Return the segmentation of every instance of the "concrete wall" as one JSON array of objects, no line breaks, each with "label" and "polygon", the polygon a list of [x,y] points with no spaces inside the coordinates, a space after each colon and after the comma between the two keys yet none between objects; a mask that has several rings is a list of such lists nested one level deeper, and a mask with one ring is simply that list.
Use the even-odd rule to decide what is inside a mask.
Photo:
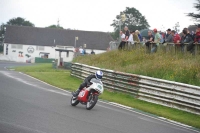
[{"label": "concrete wall", "polygon": [[[40,52],[44,52],[49,53],[49,54],[48,58],[52,58],[57,59],[59,58],[59,52],[55,51],[55,49],[62,49],[73,50],[74,52],[74,48],[69,46],[70,47],[66,47],[62,48],[58,46],[59,47],[56,47],[44,46],[44,50],[36,50],[37,46],[33,45],[29,45],[17,44],[23,46],[19,49],[17,48],[13,48],[12,45],[17,45],[15,44],[6,44],[5,42],[4,47],[4,53],[5,59],[9,59],[10,61],[25,62],[27,61],[25,60],[32,60],[30,61],[34,62],[35,57],[41,57],[42,55],[41,56]],[[62,52],[61,55],[61,59],[62,57],[64,62],[68,62],[72,61],[73,57],[74,57],[74,53],[73,52],[69,52],[69,54],[68,58],[66,52]],[[101,50],[95,50],[94,48],[94,52],[97,54],[98,54],[102,53],[107,51]],[[34,51],[33,53],[29,53],[28,50],[28,49],[32,48]],[[86,49],[87,54],[88,53],[91,53],[91,49]],[[19,53],[20,51],[23,52],[22,57]],[[25,56],[27,54],[31,56],[31,57],[27,58],[29,57]],[[5,49],[7,48],[8,50]],[[7,50],[7,55],[6,53]]]}]

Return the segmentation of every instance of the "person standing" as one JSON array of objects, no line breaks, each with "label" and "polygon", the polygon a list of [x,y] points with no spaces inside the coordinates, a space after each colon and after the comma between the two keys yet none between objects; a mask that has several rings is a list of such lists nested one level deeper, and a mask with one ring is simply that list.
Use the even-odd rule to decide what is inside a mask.
[{"label": "person standing", "polygon": [[138,44],[140,41],[137,33],[133,31],[133,39],[135,43],[135,46],[137,42]]},{"label": "person standing", "polygon": [[173,43],[176,43],[174,44],[179,43],[180,43],[181,39],[180,35],[178,33],[177,34],[175,30],[172,30],[171,34],[173,39]]},{"label": "person standing", "polygon": [[84,54],[84,51],[81,45],[79,48],[79,50],[80,54]]},{"label": "person standing", "polygon": [[171,33],[171,29],[170,28],[166,30],[167,32],[167,36],[166,37],[164,46],[166,46],[166,51],[168,51],[172,48],[170,47],[173,45],[168,43],[173,43],[173,37]]},{"label": "person standing", "polygon": [[151,48],[150,50],[151,47],[151,44],[154,40],[154,36],[152,35],[152,31],[148,31],[148,35],[147,40],[145,44],[147,49],[147,53],[150,53]]},{"label": "person standing", "polygon": [[128,49],[131,50],[134,44],[133,36],[134,32],[132,31],[131,30],[128,40]]},{"label": "person standing", "polygon": [[155,35],[154,39],[154,43],[152,49],[151,48],[151,53],[153,53],[157,52],[157,48],[159,45],[161,39],[160,35],[157,30],[156,28],[153,30]]},{"label": "person standing", "polygon": [[160,43],[163,43],[164,42],[163,33],[161,32],[159,33],[161,38]]},{"label": "person standing", "polygon": [[124,49],[128,47],[128,39],[130,35],[130,31],[129,31],[127,26],[124,27],[125,35],[125,40]]},{"label": "person standing", "polygon": [[121,31],[120,30],[121,40],[120,44],[118,48],[120,50],[122,50],[123,46],[124,48],[125,42],[125,34]]},{"label": "person standing", "polygon": [[175,32],[177,31],[173,30],[172,31],[171,33],[173,38],[173,42],[175,45],[175,53],[179,47],[180,49],[180,44],[181,38],[179,34]]},{"label": "person standing", "polygon": [[141,43],[143,40],[143,39],[139,31],[138,30],[134,31],[136,32]]},{"label": "person standing", "polygon": [[171,34],[171,29],[167,29],[167,35],[165,41],[165,43],[172,43],[173,42],[173,38]]},{"label": "person standing", "polygon": [[193,41],[195,38],[195,32],[193,30],[191,34]]},{"label": "person standing", "polygon": [[189,35],[186,29],[184,31],[183,29],[183,33],[182,31],[183,35],[181,39],[181,49],[183,53],[184,51],[185,43],[189,43],[187,47],[187,50],[191,52],[192,54],[194,52],[194,48],[193,45],[194,47],[193,42],[194,42],[190,34]]},{"label": "person standing", "polygon": [[194,40],[195,43],[200,43],[200,24],[198,24],[198,28],[197,28]]}]

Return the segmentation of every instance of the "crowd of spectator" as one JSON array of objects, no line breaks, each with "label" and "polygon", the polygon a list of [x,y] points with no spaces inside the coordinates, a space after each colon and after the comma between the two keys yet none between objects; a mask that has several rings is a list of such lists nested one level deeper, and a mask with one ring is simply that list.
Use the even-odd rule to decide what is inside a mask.
[{"label": "crowd of spectator", "polygon": [[[194,45],[200,43],[200,23],[195,31],[192,31],[191,34],[187,28],[184,28],[180,34],[175,31],[176,30],[167,29],[166,32],[160,32],[156,29],[157,28],[153,29],[153,34],[151,30],[148,31],[148,36],[147,38],[143,37],[142,36],[138,30],[134,31],[129,31],[128,27],[126,26],[125,26],[123,31],[120,31],[121,39],[120,45],[119,45],[118,49],[120,50],[124,49],[127,50],[134,48],[135,45],[138,44],[145,44],[148,51],[152,52],[150,53],[154,53],[157,51],[157,47],[161,45],[166,46],[169,44],[173,44],[170,46],[180,47],[181,51],[184,51],[185,46],[187,49],[188,52],[189,50],[192,54],[194,51]],[[185,45],[186,43],[187,45],[187,46]],[[170,49],[165,49],[168,50]]]}]

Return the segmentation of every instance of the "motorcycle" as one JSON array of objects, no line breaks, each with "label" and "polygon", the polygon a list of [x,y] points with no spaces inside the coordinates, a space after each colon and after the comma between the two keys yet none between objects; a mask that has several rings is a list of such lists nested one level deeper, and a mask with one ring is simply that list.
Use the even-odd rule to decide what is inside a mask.
[{"label": "motorcycle", "polygon": [[83,88],[77,97],[72,96],[71,101],[71,105],[74,106],[78,105],[80,103],[84,105],[86,105],[86,109],[89,110],[91,110],[96,104],[98,100],[98,96],[103,93],[104,89],[103,87],[103,83],[99,80],[94,78],[90,80],[91,84],[92,85],[86,86],[88,87]]}]

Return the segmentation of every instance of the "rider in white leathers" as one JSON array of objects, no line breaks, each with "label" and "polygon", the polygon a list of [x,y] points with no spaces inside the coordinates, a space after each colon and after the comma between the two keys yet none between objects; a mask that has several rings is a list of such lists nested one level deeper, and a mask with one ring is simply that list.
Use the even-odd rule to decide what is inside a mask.
[{"label": "rider in white leathers", "polygon": [[97,80],[101,80],[103,76],[103,72],[99,70],[96,72],[97,73],[91,75],[87,77],[86,78],[82,84],[80,86],[78,90],[72,93],[73,96],[76,97],[78,96],[81,90],[85,87],[90,86],[90,80],[94,78],[99,79]]}]

